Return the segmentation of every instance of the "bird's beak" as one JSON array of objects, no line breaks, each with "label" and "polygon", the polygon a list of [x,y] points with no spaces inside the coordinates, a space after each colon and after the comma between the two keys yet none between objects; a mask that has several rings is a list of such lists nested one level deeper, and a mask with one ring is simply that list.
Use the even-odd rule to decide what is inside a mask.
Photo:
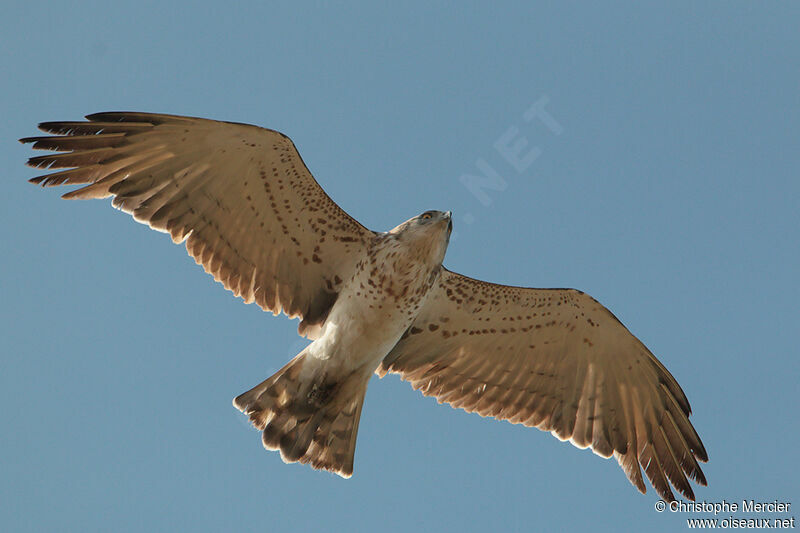
[{"label": "bird's beak", "polygon": [[452,220],[452,214],[450,210],[445,213],[445,217],[447,221],[448,232],[451,232],[452,230],[453,225]]}]

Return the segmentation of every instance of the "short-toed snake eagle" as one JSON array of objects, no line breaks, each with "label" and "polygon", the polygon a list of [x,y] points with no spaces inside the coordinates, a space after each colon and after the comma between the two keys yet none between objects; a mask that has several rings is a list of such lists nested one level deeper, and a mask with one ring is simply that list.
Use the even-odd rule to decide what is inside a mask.
[{"label": "short-toed snake eagle", "polygon": [[277,373],[233,401],[261,431],[265,448],[278,450],[286,462],[298,461],[348,477],[352,474],[356,436],[365,391],[371,374],[397,373],[424,394],[468,411],[539,428],[605,457],[614,456],[637,489],[646,492],[640,465],[662,499],[673,500],[670,483],[687,498],[695,498],[687,477],[706,485],[698,461],[707,461],[706,450],[689,420],[690,404],[674,377],[614,315],[588,295],[576,290],[520,288],[479,281],[451,272],[442,266],[452,227],[450,212],[428,211],[386,232],[371,232],[337,206],[312,177],[290,139],[277,132],[249,125],[150,113],[111,112],[88,115],[88,121],[42,123],[38,127],[54,136],[25,138],[35,148],[61,152],[30,158],[30,166],[59,170],[30,180],[43,186],[82,185],[63,197],[83,199],[113,197],[113,205],[186,246],[189,254],[232,293],[269,311],[301,318],[298,332],[314,341]]}]

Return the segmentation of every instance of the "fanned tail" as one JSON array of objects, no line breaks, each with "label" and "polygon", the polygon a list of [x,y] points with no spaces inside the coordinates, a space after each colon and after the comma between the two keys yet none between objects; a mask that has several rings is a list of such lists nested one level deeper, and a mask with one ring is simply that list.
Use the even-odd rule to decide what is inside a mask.
[{"label": "fanned tail", "polygon": [[282,460],[288,463],[299,462],[349,478],[353,472],[353,463],[358,426],[368,380],[355,373],[338,381],[327,381],[324,372],[319,378],[301,379],[301,372],[307,356],[302,352],[274,375],[257,386],[234,399],[234,406],[248,416],[255,427],[262,431],[262,442],[267,450],[280,450]]}]

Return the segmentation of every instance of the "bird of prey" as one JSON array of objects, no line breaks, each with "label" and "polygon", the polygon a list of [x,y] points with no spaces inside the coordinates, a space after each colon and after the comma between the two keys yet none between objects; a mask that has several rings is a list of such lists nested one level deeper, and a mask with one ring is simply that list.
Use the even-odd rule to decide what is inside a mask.
[{"label": "bird of prey", "polygon": [[477,280],[447,270],[442,264],[452,228],[451,212],[427,211],[384,233],[365,228],[335,204],[313,178],[290,139],[279,132],[250,125],[179,116],[129,112],[107,112],[88,115],[86,121],[44,122],[38,128],[53,135],[20,139],[36,148],[58,152],[30,158],[29,166],[58,170],[29,180],[43,186],[82,185],[62,197],[71,199],[112,198],[113,205],[186,246],[189,254],[232,293],[269,311],[300,318],[299,333],[314,341],[274,375],[233,400],[262,433],[263,444],[289,462],[297,461],[347,477],[352,475],[356,437],[366,388],[371,374],[397,373],[416,389],[454,407],[543,430],[606,458],[614,456],[635,488],[646,493],[641,468],[662,499],[674,500],[671,484],[686,498],[695,499],[688,477],[703,486],[707,482],[697,461],[707,461],[707,452],[689,420],[690,406],[682,389],[665,367],[614,315],[589,295],[577,290],[511,287]]}]

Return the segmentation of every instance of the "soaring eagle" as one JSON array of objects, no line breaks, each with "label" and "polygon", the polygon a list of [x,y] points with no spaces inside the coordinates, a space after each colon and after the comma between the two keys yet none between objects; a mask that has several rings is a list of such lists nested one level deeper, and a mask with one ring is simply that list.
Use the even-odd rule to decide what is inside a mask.
[{"label": "soaring eagle", "polygon": [[705,486],[706,480],[697,461],[707,461],[707,452],[689,420],[690,406],[681,387],[659,360],[607,309],[581,290],[512,287],[476,280],[450,271],[442,266],[452,227],[450,212],[427,211],[386,232],[371,232],[337,206],[314,180],[290,139],[281,133],[249,125],[170,115],[127,112],[89,114],[86,121],[41,123],[40,129],[54,135],[21,139],[35,148],[59,152],[30,158],[29,166],[59,170],[29,180],[43,186],[82,185],[63,196],[71,199],[112,198],[113,205],[186,246],[189,254],[232,293],[269,311],[301,318],[299,333],[314,341],[274,375],[233,400],[262,433],[263,444],[289,462],[297,461],[347,477],[352,475],[357,430],[367,384],[372,373],[397,373],[422,393],[466,411],[536,427],[604,457],[615,457],[633,485],[646,492],[640,465],[662,499],[674,500],[670,484],[688,499],[695,499],[688,477]]}]

